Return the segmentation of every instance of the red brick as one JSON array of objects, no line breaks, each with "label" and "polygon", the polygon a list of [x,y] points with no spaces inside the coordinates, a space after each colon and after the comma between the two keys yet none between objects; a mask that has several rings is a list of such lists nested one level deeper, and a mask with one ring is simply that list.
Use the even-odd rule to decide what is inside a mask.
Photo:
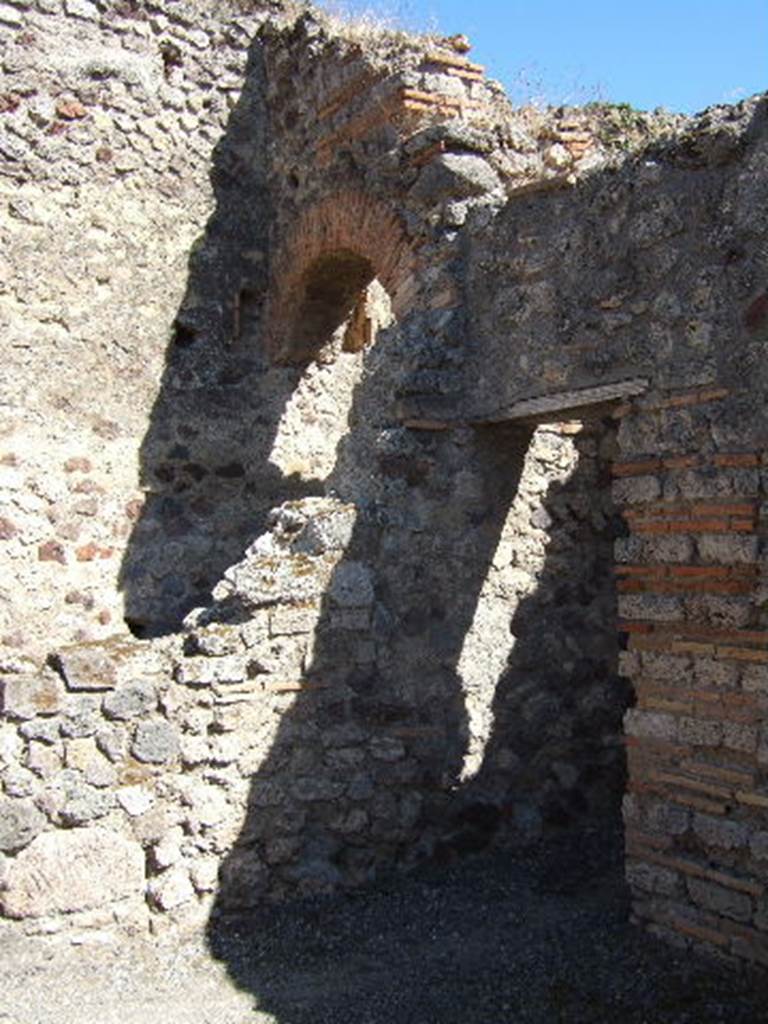
[{"label": "red brick", "polygon": [[751,468],[759,465],[759,456],[755,453],[724,453],[713,456],[713,464],[718,467]]},{"label": "red brick", "polygon": [[54,540],[50,540],[38,546],[38,561],[55,561],[62,565],[66,564],[66,558],[65,551],[60,542]]}]

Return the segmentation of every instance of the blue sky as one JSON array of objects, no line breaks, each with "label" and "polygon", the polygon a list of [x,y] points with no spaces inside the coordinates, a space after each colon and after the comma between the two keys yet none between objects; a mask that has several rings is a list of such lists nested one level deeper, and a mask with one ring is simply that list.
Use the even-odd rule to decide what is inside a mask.
[{"label": "blue sky", "polygon": [[662,106],[671,110],[691,113],[716,103],[731,102],[768,89],[768,0],[644,0],[640,4],[613,0],[485,0],[320,0],[321,6],[344,8],[353,13],[367,10],[415,30],[467,34],[473,43],[472,58],[486,66],[490,75],[501,80],[516,103],[532,100],[544,103],[626,102],[644,110]]}]

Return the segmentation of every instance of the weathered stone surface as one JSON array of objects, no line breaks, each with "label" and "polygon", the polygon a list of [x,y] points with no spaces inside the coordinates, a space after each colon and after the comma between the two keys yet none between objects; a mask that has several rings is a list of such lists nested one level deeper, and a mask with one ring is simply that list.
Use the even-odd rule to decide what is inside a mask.
[{"label": "weathered stone surface", "polygon": [[28,746],[26,762],[28,768],[44,779],[48,779],[54,777],[61,767],[63,762],[63,752],[60,745],[52,746],[35,741],[31,741]]},{"label": "weathered stone surface", "polygon": [[343,561],[335,570],[330,583],[329,594],[335,604],[342,608],[357,608],[372,605],[374,598],[373,582],[370,569],[361,563],[350,561]]},{"label": "weathered stone surface", "polygon": [[113,763],[118,762],[125,758],[128,752],[129,734],[127,729],[122,726],[103,725],[96,734],[96,742],[99,749]]},{"label": "weathered stone surface", "polygon": [[280,559],[248,554],[242,562],[227,570],[224,578],[214,590],[214,598],[219,602],[238,601],[246,608],[256,608],[276,602],[301,603],[318,600],[324,592],[333,569],[334,560],[326,555],[315,557],[299,554],[285,554]]},{"label": "weathered stone surface", "polygon": [[696,835],[712,846],[729,850],[738,848],[746,844],[749,838],[749,829],[746,823],[726,820],[705,814],[694,814],[693,829]]},{"label": "weathered stone surface", "polygon": [[7,853],[14,853],[24,848],[42,831],[46,823],[45,817],[37,808],[31,800],[9,799],[0,797],[0,851]]},{"label": "weathered stone surface", "polygon": [[180,744],[178,732],[169,722],[161,719],[156,719],[140,723],[136,731],[131,747],[132,754],[141,762],[153,764],[165,764],[173,761],[178,757],[180,750]]},{"label": "weathered stone surface", "polygon": [[150,897],[157,907],[166,911],[172,910],[189,902],[195,898],[195,890],[190,879],[189,871],[182,867],[176,867],[168,870],[150,881],[147,890]]},{"label": "weathered stone surface", "polygon": [[70,738],[80,738],[92,736],[96,733],[102,723],[99,712],[98,701],[94,698],[86,696],[70,698],[66,704],[65,711],[60,720],[60,730],[63,737]]},{"label": "weathered stone surface", "polygon": [[182,858],[181,845],[184,839],[184,830],[179,826],[175,826],[160,839],[154,846],[152,850],[152,858],[153,866],[159,870],[163,870],[177,863]]},{"label": "weathered stone surface", "polygon": [[482,157],[472,154],[456,154],[446,153],[428,164],[422,172],[416,185],[413,190],[413,194],[423,201],[435,200],[448,196],[459,198],[484,195],[500,188],[501,182],[497,174]]},{"label": "weathered stone surface", "polygon": [[235,655],[214,657],[189,657],[182,660],[178,663],[175,672],[175,677],[178,682],[188,686],[208,686],[218,683],[239,683],[248,677],[248,664],[250,659]]},{"label": "weathered stone surface", "polygon": [[37,780],[35,774],[26,768],[12,765],[4,769],[0,775],[3,790],[6,795],[13,797],[28,797],[33,795],[37,788]]},{"label": "weathered stone surface", "polygon": [[0,680],[0,706],[2,713],[10,718],[27,720],[42,716],[58,714],[62,710],[64,698],[64,688],[59,680],[51,675],[20,675],[6,677]]},{"label": "weathered stone surface", "polygon": [[121,684],[113,691],[105,696],[103,703],[103,709],[106,716],[112,719],[121,720],[128,720],[140,717],[156,709],[157,705],[157,690],[152,682],[141,680],[136,680]]},{"label": "weathered stone surface", "polygon": [[57,742],[60,730],[59,723],[55,718],[50,719],[40,718],[23,722],[19,728],[20,735],[29,740],[38,740],[44,743],[52,744]]},{"label": "weathered stone surface", "polygon": [[74,778],[66,781],[62,787],[60,796],[57,801],[57,817],[64,824],[70,826],[78,826],[87,824],[105,816],[114,806],[114,794],[111,790],[94,787],[82,779]]},{"label": "weathered stone surface", "polygon": [[155,797],[151,791],[139,785],[120,787],[116,792],[117,801],[126,813],[133,817],[144,814],[154,805]]},{"label": "weathered stone surface", "polygon": [[80,644],[58,650],[54,661],[69,690],[108,690],[115,686],[117,678],[117,667],[114,652],[108,645],[92,644],[94,645]]},{"label": "weathered stone surface", "polygon": [[92,828],[49,832],[39,836],[17,856],[9,868],[5,889],[0,894],[0,907],[7,916],[14,918],[34,918],[53,914],[74,912],[107,905],[112,902],[141,895],[144,885],[144,855],[139,845],[104,829]]},{"label": "weathered stone surface", "polygon": [[717,914],[742,922],[748,922],[752,916],[752,902],[749,896],[701,879],[690,878],[687,883],[688,889],[695,903]]},{"label": "weathered stone surface", "polygon": [[668,869],[642,862],[633,862],[627,866],[627,880],[629,884],[649,892],[669,896],[677,893],[679,887],[677,875]]}]

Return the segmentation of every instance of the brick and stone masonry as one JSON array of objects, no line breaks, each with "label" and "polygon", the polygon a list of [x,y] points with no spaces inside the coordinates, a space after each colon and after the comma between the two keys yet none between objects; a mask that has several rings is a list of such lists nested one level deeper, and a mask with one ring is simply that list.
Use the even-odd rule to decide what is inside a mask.
[{"label": "brick and stone masonry", "polygon": [[103,927],[156,931],[203,927],[207,916],[273,899],[363,884],[384,870],[503,844],[517,849],[562,834],[616,834],[623,803],[627,876],[637,920],[668,938],[737,962],[768,963],[768,747],[764,723],[768,653],[764,568],[766,264],[768,131],[764,98],[690,117],[639,115],[629,124],[613,109],[514,110],[482,67],[444,41],[339,24],[303,6],[274,0],[210,10],[192,0],[148,5],[97,0],[4,0],[0,95],[0,310],[6,371],[0,418],[0,691],[0,908],[8,926],[34,933]]}]

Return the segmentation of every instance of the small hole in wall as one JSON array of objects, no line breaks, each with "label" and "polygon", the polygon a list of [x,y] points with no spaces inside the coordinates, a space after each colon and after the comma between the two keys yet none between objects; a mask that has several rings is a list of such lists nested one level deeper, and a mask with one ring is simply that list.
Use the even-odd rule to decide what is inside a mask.
[{"label": "small hole in wall", "polygon": [[152,635],[152,631],[148,624],[144,622],[128,617],[124,618],[125,623],[132,635],[139,639],[146,639]]},{"label": "small hole in wall", "polygon": [[173,68],[179,67],[183,66],[183,58],[181,50],[178,45],[167,40],[160,42],[160,51],[166,77],[168,76]]},{"label": "small hole in wall", "polygon": [[172,343],[177,346],[183,348],[192,345],[196,339],[196,331],[191,327],[178,321],[174,321],[172,332]]}]

